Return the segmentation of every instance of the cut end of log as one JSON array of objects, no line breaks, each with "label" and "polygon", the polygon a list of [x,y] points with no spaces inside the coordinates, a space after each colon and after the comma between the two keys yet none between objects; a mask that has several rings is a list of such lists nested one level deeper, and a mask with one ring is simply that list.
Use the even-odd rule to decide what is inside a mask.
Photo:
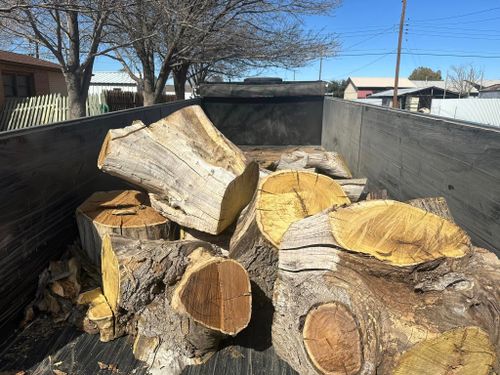
[{"label": "cut end of log", "polygon": [[147,195],[138,191],[132,190],[127,190],[123,191],[119,190],[118,191],[96,192],[78,207],[77,211],[88,217],[91,221],[99,223],[101,225],[112,227],[142,227],[167,223],[168,219],[159,214],[159,213],[149,206],[149,201]]},{"label": "cut end of log", "polygon": [[458,258],[469,252],[471,245],[470,240],[466,233],[455,224],[436,215],[400,202],[385,200],[375,200],[358,203],[332,211],[329,215],[333,236],[340,247],[352,251],[366,254],[396,266],[408,266],[422,263],[445,257]]},{"label": "cut end of log", "polygon": [[106,298],[112,311],[116,312],[118,308],[118,302],[120,291],[120,280],[119,263],[112,246],[112,242],[109,235],[106,235],[103,240],[102,249],[101,265],[102,275],[103,291]]},{"label": "cut end of log", "polygon": [[304,344],[309,357],[316,369],[322,374],[337,375],[353,375],[358,373],[362,365],[362,358],[361,339],[358,326],[350,311],[344,305],[334,302],[318,306],[310,310],[306,317],[303,333]]},{"label": "cut end of log", "polygon": [[244,329],[248,325],[251,315],[251,290],[249,278],[246,270],[235,260],[209,256],[202,250],[196,250],[190,258],[193,266],[188,268],[175,292],[175,296],[172,304],[176,310],[181,310],[202,325],[228,335],[235,335]]},{"label": "cut end of log", "polygon": [[495,351],[490,342],[488,334],[478,327],[461,327],[446,332],[433,339],[426,340],[417,344],[403,354],[394,372],[394,375],[446,375],[450,374],[471,375],[485,375],[490,374],[491,369],[496,357]]},{"label": "cut end of log", "polygon": [[262,233],[274,246],[278,247],[284,234],[292,223],[320,212],[329,207],[349,204],[350,202],[343,189],[331,178],[311,172],[299,171],[280,171],[267,176],[261,182],[257,194],[256,218],[258,226]]}]

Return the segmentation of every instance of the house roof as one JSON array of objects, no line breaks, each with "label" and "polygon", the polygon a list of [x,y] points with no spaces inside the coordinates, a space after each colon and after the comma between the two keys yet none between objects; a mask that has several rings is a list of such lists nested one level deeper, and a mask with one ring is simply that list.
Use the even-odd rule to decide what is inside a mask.
[{"label": "house roof", "polygon": [[91,84],[96,84],[119,85],[131,85],[135,86],[136,82],[125,72],[115,71],[114,72],[110,71],[101,71],[99,72],[93,72],[91,79]]},{"label": "house roof", "polygon": [[[394,87],[394,77],[349,77],[349,80],[358,88],[390,88]],[[416,87],[413,82],[406,78],[400,78],[398,86],[402,88],[412,88]]]},{"label": "house roof", "polygon": [[500,91],[500,82],[499,84],[495,84],[487,87],[479,91],[481,92],[485,92]]},{"label": "house roof", "polygon": [[[422,91],[426,90],[430,88],[434,88],[444,90],[444,88],[439,87],[430,85],[432,86],[430,86],[413,88],[408,88],[398,89],[398,97],[408,94],[416,93]],[[386,90],[381,92],[370,95],[369,98],[372,98],[393,97],[394,89],[389,89],[391,90]],[[451,92],[453,91],[451,90],[445,90]]]},{"label": "house roof", "polygon": [[489,88],[492,86],[500,85],[500,79],[483,79],[481,83],[481,87],[484,89]]},{"label": "house roof", "polygon": [[31,56],[5,51],[0,51],[0,62],[23,65],[27,65],[36,67],[40,67],[52,70],[56,70],[61,71],[61,66],[52,62],[36,58]]}]

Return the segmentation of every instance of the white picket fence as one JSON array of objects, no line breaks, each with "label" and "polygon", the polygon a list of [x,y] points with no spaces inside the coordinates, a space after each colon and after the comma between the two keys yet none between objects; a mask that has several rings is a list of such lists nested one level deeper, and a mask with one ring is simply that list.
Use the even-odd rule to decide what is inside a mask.
[{"label": "white picket fence", "polygon": [[[12,98],[6,99],[4,106],[0,113],[0,131],[12,130],[35,126],[44,125],[69,119],[69,115],[68,98],[59,94],[44,95],[26,98]],[[107,107],[103,95],[90,95],[87,100],[86,107],[87,116],[97,115],[103,113],[105,108]]]}]

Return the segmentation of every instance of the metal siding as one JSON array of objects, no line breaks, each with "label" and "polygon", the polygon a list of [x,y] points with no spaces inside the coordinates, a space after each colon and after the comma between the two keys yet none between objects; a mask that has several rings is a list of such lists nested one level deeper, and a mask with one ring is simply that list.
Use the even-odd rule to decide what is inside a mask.
[{"label": "metal siding", "polygon": [[491,126],[500,127],[500,98],[482,98],[480,99],[433,99],[431,110],[431,114],[439,116],[474,122]]}]

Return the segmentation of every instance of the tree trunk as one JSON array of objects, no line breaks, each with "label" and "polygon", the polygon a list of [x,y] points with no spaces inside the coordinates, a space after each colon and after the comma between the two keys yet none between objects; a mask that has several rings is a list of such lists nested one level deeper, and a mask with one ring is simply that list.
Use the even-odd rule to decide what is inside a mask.
[{"label": "tree trunk", "polygon": [[78,73],[69,71],[64,73],[68,94],[69,119],[74,119],[84,117],[86,116],[86,104],[88,92],[82,90],[81,77]]},{"label": "tree trunk", "polygon": [[185,87],[187,79],[187,73],[189,68],[189,64],[182,64],[174,69],[173,71],[174,79],[174,84],[175,92],[177,100],[184,100],[185,98]]},{"label": "tree trunk", "polygon": [[220,133],[212,124],[198,105],[184,108],[149,126],[137,122],[127,128],[110,130],[103,144],[97,166],[107,173],[120,177],[141,187],[149,192],[152,206],[162,214],[178,224],[212,234],[219,234],[232,223],[251,198],[258,180],[258,167],[255,162],[247,160],[243,153]]},{"label": "tree trunk", "polygon": [[266,298],[271,299],[276,275],[278,256],[278,249],[283,235],[292,223],[319,212],[332,206],[350,203],[342,188],[331,179],[325,176],[310,172],[302,171],[279,171],[262,178],[252,201],[242,213],[237,222],[235,232],[231,239],[229,256],[239,261],[248,271],[251,279],[261,290]]},{"label": "tree trunk", "polygon": [[273,302],[275,310],[272,332],[276,352],[301,374],[448,374],[452,372],[467,374],[488,374],[492,365],[498,372],[494,344],[498,354],[500,331],[499,318],[500,298],[498,269],[500,263],[494,254],[471,246],[468,237],[456,225],[436,215],[408,205],[386,201],[368,201],[319,213],[291,225],[281,243],[278,275]]},{"label": "tree trunk", "polygon": [[277,164],[276,170],[283,170],[290,169],[294,170],[315,169],[317,173],[322,173],[332,177],[345,178],[352,178],[352,175],[345,161],[341,155],[335,152],[317,151],[319,152],[307,152],[300,150],[298,150],[291,153],[282,154]]},{"label": "tree trunk", "polygon": [[218,256],[208,243],[200,241],[148,241],[134,240],[112,235],[105,237],[103,249],[103,262],[102,267],[104,294],[120,325],[125,325],[127,332],[137,334],[134,352],[138,358],[147,361],[153,373],[177,373],[186,365],[198,363],[216,350],[221,339],[227,336],[234,336],[249,324],[251,313],[251,299],[250,282],[247,273],[241,265],[235,261]]},{"label": "tree trunk", "polygon": [[82,247],[92,262],[99,267],[101,260],[102,237],[106,234],[118,234],[135,239],[173,239],[170,220],[162,216],[149,206],[148,196],[138,191],[127,190],[122,191],[96,192],[76,209],[76,218],[79,230]]}]

